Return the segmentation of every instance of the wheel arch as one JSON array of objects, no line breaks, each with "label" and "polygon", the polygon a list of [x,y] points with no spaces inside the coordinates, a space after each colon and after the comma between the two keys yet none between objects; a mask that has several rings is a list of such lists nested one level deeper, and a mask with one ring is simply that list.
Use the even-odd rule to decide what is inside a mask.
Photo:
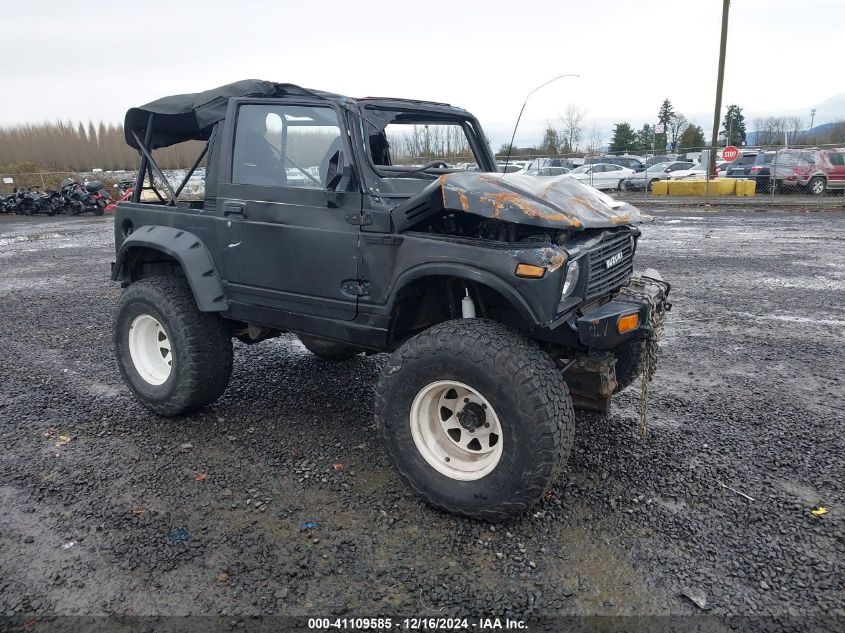
[{"label": "wheel arch", "polygon": [[461,302],[467,291],[473,300],[477,316],[492,319],[522,330],[534,327],[541,322],[535,310],[518,291],[496,275],[475,269],[447,264],[437,263],[417,267],[408,271],[396,281],[390,305],[391,323],[389,336],[390,346],[394,347],[421,330],[444,321],[461,317]]},{"label": "wheel arch", "polygon": [[130,283],[144,277],[151,270],[176,266],[186,278],[193,294],[199,310],[206,312],[217,312],[229,310],[229,303],[212,258],[205,244],[193,233],[169,227],[157,226],[144,226],[138,228],[127,237],[120,246],[112,272],[112,280]]}]

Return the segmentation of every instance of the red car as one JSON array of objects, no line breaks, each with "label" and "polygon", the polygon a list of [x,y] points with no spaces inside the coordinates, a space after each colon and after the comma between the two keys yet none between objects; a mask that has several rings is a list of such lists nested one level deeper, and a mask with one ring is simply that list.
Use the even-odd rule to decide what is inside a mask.
[{"label": "red car", "polygon": [[845,189],[845,149],[832,149],[828,150],[810,149],[799,150],[795,149],[786,149],[778,151],[772,162],[772,169],[773,177],[779,185],[801,188],[811,195],[822,195],[826,190]]}]

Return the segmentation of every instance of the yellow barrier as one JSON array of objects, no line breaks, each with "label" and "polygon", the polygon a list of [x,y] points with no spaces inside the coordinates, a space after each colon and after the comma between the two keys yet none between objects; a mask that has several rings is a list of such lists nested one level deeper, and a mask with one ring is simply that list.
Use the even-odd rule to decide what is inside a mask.
[{"label": "yellow barrier", "polygon": [[756,182],[752,180],[725,178],[717,178],[709,181],[709,193],[707,181],[698,179],[663,180],[654,182],[651,193],[655,196],[695,196],[702,197],[706,195],[715,196],[726,196],[735,195],[741,197],[747,197],[754,196],[756,191]]},{"label": "yellow barrier", "polygon": [[756,180],[751,180],[741,179],[737,181],[736,189],[736,195],[740,197],[751,197],[755,196],[756,192]]},{"label": "yellow barrier", "polygon": [[653,186],[651,191],[652,195],[659,196],[664,196],[668,195],[668,181],[661,181],[663,180],[654,182]]}]

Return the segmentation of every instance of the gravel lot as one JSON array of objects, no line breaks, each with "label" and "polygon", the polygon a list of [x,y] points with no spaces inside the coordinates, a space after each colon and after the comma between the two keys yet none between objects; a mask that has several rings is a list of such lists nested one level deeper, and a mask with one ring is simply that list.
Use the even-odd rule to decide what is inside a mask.
[{"label": "gravel lot", "polygon": [[[845,386],[842,375],[845,323],[845,214],[694,210],[658,211],[655,223],[644,228],[638,265],[658,268],[671,283],[674,307],[667,324],[650,406],[650,434],[643,440],[637,431],[638,388],[618,396],[609,417],[579,412],[575,448],[564,476],[531,515],[498,527],[462,520],[430,510],[404,489],[388,465],[372,422],[372,389],[384,357],[375,356],[337,364],[320,362],[290,336],[236,349],[234,374],[224,398],[198,415],[168,420],[155,417],[130,398],[111,355],[111,313],[120,289],[109,280],[113,229],[110,218],[0,218],[0,614],[38,620],[53,614],[227,614],[510,615],[514,616],[613,615],[819,616],[822,629],[845,617]],[[705,597],[704,611],[681,593]],[[820,504],[828,510],[822,517],[810,512]]]}]

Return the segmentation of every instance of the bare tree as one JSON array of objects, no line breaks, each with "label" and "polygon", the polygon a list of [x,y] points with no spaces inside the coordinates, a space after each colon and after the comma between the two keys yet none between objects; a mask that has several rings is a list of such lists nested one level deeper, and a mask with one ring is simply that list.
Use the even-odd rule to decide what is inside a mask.
[{"label": "bare tree", "polygon": [[582,110],[574,104],[568,104],[565,109],[563,114],[560,118],[563,127],[561,140],[564,146],[564,151],[572,152],[577,150],[583,134],[583,120],[586,114],[586,110]]},{"label": "bare tree", "polygon": [[672,150],[675,151],[678,147],[678,143],[685,130],[689,126],[689,122],[683,114],[677,113],[673,113],[670,117],[667,127],[667,131]]},{"label": "bare tree", "polygon": [[784,144],[784,134],[788,128],[788,123],[786,117],[778,117],[770,116],[768,117],[755,119],[753,123],[756,134],[756,144],[761,145],[773,145],[775,146]]},{"label": "bare tree", "polygon": [[793,143],[793,144],[804,140],[799,138],[799,134],[804,131],[804,122],[801,116],[792,116],[787,119],[786,124],[787,132],[789,136],[789,141]]},{"label": "bare tree", "polygon": [[587,150],[590,155],[598,154],[600,150],[602,140],[600,134],[598,127],[595,125],[592,126],[591,133]]}]

